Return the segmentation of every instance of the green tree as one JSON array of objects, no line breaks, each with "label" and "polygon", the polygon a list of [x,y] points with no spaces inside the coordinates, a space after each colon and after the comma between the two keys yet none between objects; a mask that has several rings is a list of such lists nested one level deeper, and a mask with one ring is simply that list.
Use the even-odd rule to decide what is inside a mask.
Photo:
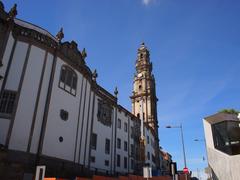
[{"label": "green tree", "polygon": [[240,112],[240,111],[238,111],[234,109],[223,109],[219,111],[219,112],[231,114],[236,114],[237,116]]}]

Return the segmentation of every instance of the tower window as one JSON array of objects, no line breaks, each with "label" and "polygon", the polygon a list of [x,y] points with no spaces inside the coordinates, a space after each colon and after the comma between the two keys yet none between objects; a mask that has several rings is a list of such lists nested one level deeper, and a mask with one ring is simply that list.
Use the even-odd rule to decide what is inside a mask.
[{"label": "tower window", "polygon": [[140,114],[138,113],[137,112],[137,117],[140,118]]},{"label": "tower window", "polygon": [[139,85],[139,90],[142,90],[142,85]]}]

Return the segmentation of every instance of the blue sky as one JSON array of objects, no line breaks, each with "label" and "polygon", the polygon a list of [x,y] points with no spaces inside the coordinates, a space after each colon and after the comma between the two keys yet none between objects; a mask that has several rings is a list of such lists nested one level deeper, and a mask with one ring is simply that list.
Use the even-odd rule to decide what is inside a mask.
[{"label": "blue sky", "polygon": [[206,166],[206,162],[201,159],[205,154],[204,143],[192,141],[196,138],[204,138],[202,118],[218,111],[223,108],[231,108],[240,109],[239,101],[240,97],[239,69],[240,65],[240,25],[239,21],[240,13],[240,1],[232,0],[204,0],[200,1],[194,0],[87,0],[43,0],[39,1],[21,0],[4,0],[5,7],[8,11],[14,3],[18,3],[18,18],[28,21],[47,29],[50,33],[55,34],[63,26],[66,41],[76,40],[80,49],[86,48],[88,55],[86,62],[92,70],[96,68],[98,72],[98,83],[112,93],[117,85],[119,92],[119,103],[131,111],[130,97],[132,90],[132,85],[137,49],[143,40],[150,51],[153,64],[153,71],[156,79],[158,102],[158,114],[160,143],[163,148],[173,155],[173,159],[178,162],[179,169],[183,168],[183,160],[180,139],[180,133],[178,129],[165,129],[165,125],[174,125],[183,124],[187,156],[187,164],[191,170],[201,169]]}]

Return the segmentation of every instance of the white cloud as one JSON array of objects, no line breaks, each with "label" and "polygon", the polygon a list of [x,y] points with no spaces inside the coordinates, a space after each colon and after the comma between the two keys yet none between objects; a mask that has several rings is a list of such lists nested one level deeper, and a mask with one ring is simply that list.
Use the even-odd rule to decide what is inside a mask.
[{"label": "white cloud", "polygon": [[142,0],[142,3],[147,6],[148,5],[154,0]]}]

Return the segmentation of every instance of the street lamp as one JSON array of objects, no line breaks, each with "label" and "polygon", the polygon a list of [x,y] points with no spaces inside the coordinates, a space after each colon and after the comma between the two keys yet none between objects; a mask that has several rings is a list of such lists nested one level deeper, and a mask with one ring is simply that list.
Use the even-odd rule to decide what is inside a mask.
[{"label": "street lamp", "polygon": [[204,142],[205,149],[206,153],[205,151],[206,155],[206,159],[207,161],[208,171],[211,173],[207,174],[211,177],[209,178],[212,179],[211,170],[208,160],[208,156],[206,142],[205,138],[203,139],[194,139],[195,142]]},{"label": "street lamp", "polygon": [[181,132],[182,147],[183,149],[184,165],[184,169],[187,168],[186,161],[185,148],[184,144],[183,131],[182,124],[179,125],[181,126],[171,126],[169,125],[165,127],[168,128],[180,128]]},{"label": "street lamp", "polygon": [[207,162],[208,164],[208,158],[206,144],[206,140],[204,139],[194,139],[195,142],[204,142],[205,148],[206,153],[205,151],[206,155]]}]

